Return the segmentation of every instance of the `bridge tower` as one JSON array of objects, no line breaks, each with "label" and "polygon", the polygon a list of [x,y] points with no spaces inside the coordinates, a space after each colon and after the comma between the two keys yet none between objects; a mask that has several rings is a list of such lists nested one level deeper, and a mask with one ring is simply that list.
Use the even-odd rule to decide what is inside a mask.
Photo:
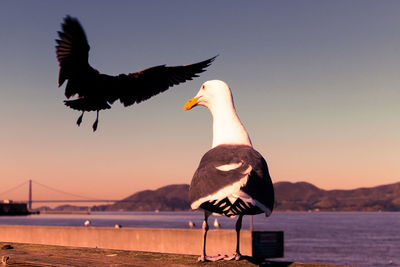
[{"label": "bridge tower", "polygon": [[29,193],[28,198],[28,210],[31,210],[32,208],[32,181],[30,178],[29,183],[29,191],[28,195]]}]

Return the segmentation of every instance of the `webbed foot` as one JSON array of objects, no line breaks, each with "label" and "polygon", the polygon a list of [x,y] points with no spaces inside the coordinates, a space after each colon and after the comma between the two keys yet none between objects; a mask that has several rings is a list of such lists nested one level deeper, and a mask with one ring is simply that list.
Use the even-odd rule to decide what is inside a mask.
[{"label": "webbed foot", "polygon": [[203,255],[198,258],[198,261],[203,262],[208,261],[212,261],[212,262],[221,260],[225,259],[226,255],[221,255],[219,254],[215,256],[205,256]]},{"label": "webbed foot", "polygon": [[234,254],[230,256],[227,256],[223,259],[226,260],[234,260],[238,261],[242,259],[243,258],[241,254],[239,253],[234,253]]}]

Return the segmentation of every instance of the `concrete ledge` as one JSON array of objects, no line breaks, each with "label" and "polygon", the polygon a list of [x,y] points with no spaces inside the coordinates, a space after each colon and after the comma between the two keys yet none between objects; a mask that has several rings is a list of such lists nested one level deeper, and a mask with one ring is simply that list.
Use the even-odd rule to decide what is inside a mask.
[{"label": "concrete ledge", "polygon": [[[148,228],[120,228],[120,229],[100,227],[74,227],[42,226],[26,226],[0,225],[0,242],[10,242],[65,246],[98,248],[168,253],[198,255],[201,253],[202,233],[202,229],[182,229]],[[207,251],[208,255],[225,254],[231,255],[235,250],[236,242],[236,232],[233,230],[213,230],[208,231],[207,240]],[[243,255],[252,255],[252,233],[248,230],[241,230],[240,248]]]}]

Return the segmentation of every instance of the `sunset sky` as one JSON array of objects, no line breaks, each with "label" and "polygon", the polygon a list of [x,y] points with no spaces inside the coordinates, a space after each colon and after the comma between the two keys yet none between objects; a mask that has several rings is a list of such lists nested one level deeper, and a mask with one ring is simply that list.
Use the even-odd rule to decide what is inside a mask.
[{"label": "sunset sky", "polygon": [[[0,1],[0,193],[29,179],[54,188],[90,198],[115,199],[126,197],[139,190],[154,189],[173,183],[189,183],[202,156],[212,145],[212,123],[210,114],[203,106],[184,112],[183,106],[187,100],[195,95],[203,82],[212,79],[224,80],[230,85],[238,114],[249,133],[254,146],[267,160],[273,181],[306,181],[324,189],[348,189],[400,182],[400,1],[171,1],[27,1]],[[110,110],[101,112],[98,130],[94,134],[91,128],[96,113],[86,113],[80,128],[75,123],[80,113],[64,106],[64,87],[57,88],[58,66],[55,54],[55,40],[64,17],[69,14],[79,19],[85,30],[91,47],[89,61],[93,67],[107,74],[129,73],[160,64],[177,65],[194,63],[219,54],[217,59],[200,77],[171,89],[141,104],[125,108],[118,102]],[[27,199],[26,186],[0,198]],[[37,188],[33,198],[68,198]]]}]

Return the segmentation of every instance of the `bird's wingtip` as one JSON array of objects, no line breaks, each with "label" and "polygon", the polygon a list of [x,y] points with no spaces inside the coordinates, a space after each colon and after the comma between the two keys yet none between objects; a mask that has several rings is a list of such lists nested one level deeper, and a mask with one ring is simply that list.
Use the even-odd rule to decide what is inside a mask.
[{"label": "bird's wingtip", "polygon": [[220,55],[218,54],[214,56],[209,59],[210,62],[212,62]]},{"label": "bird's wingtip", "polygon": [[77,19],[71,16],[72,15],[67,14],[64,18],[65,23],[67,21],[72,21]]}]

